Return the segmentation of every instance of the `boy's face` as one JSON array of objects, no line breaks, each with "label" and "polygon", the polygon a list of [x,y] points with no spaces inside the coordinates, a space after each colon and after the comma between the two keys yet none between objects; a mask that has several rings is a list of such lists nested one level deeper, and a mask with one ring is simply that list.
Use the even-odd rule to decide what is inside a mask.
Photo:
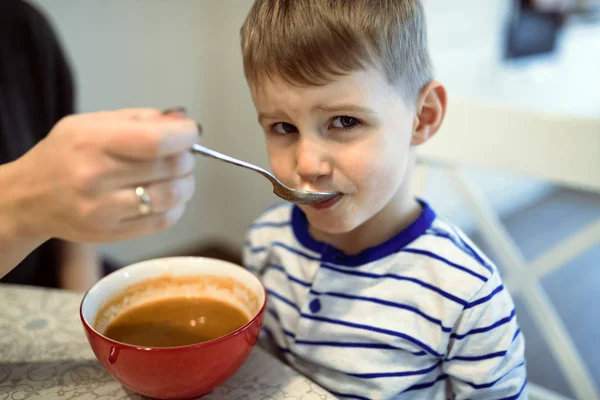
[{"label": "boy's face", "polygon": [[304,190],[341,192],[340,196],[324,204],[301,206],[313,228],[328,234],[348,233],[382,211],[400,206],[407,194],[403,185],[410,155],[410,145],[415,123],[415,114],[406,103],[398,90],[388,83],[384,75],[373,68],[337,78],[327,85],[299,87],[291,85],[280,79],[262,81],[258,87],[251,86],[252,96],[259,115],[259,121],[265,132],[268,153],[272,170],[281,181],[290,187]]}]

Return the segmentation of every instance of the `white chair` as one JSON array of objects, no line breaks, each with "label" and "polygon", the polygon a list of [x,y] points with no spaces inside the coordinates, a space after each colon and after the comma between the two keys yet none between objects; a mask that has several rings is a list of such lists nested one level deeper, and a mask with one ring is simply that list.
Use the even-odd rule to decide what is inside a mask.
[{"label": "white chair", "polygon": [[[449,179],[472,215],[483,239],[504,267],[504,284],[513,295],[519,294],[544,338],[577,399],[586,400],[599,400],[600,394],[561,320],[540,283],[540,279],[548,273],[561,267],[600,241],[600,219],[588,225],[528,264],[519,249],[502,224],[495,210],[477,187],[466,179],[463,171],[465,167],[479,167],[531,176],[558,185],[600,193],[600,119],[589,119],[544,114],[473,102],[452,102],[440,133],[419,150],[419,170],[414,185],[416,194],[424,194],[428,171],[442,171]],[[530,398],[542,400],[565,399],[565,397],[546,388],[530,384]]]}]

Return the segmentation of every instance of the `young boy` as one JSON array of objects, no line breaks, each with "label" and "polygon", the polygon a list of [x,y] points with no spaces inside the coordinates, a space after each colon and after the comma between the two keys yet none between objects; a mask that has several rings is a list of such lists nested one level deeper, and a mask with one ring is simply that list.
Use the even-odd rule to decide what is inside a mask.
[{"label": "young boy", "polygon": [[433,79],[428,53],[423,9],[418,0],[257,0],[242,29],[242,47],[245,73],[265,136],[272,170],[288,186],[301,189],[340,192],[334,199],[318,204],[297,206],[286,204],[269,209],[250,227],[244,251],[244,264],[262,278],[269,295],[264,335],[291,365],[342,399],[518,399],[527,397],[523,338],[517,324],[513,302],[493,264],[456,228],[438,217],[426,202],[412,198],[408,189],[415,160],[415,147],[424,143],[439,130],[446,108],[445,88]]}]

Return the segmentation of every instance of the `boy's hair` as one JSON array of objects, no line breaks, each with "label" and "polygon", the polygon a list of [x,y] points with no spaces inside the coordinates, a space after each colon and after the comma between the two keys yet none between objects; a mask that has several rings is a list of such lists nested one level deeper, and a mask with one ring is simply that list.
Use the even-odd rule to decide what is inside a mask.
[{"label": "boy's hair", "polygon": [[390,83],[398,86],[407,101],[415,101],[421,89],[432,80],[432,67],[428,51],[424,13],[420,0],[256,0],[241,30],[243,60],[246,77],[251,85],[257,85],[261,79],[279,77],[291,84],[300,85],[321,85],[330,82],[334,77],[365,69],[370,65],[381,68]]}]

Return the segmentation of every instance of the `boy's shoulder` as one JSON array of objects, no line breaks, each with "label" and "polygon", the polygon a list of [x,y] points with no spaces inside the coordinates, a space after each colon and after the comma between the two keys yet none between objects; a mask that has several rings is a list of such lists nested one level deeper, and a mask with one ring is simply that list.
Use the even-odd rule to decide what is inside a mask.
[{"label": "boy's shoulder", "polygon": [[267,227],[274,226],[272,227],[286,226],[291,224],[291,218],[292,210],[294,205],[287,202],[281,202],[272,205],[262,212],[253,222],[248,229],[251,231],[263,227]]},{"label": "boy's shoulder", "polygon": [[441,290],[456,294],[465,301],[493,290],[502,285],[501,278],[496,266],[462,230],[440,217],[436,217],[430,227],[426,230],[415,240],[395,255],[406,260],[407,253],[415,262],[414,266],[419,266],[411,271],[421,276],[431,276],[435,277],[431,283]]},{"label": "boy's shoulder", "polygon": [[246,242],[263,246],[267,245],[270,241],[274,240],[288,230],[291,232],[293,204],[285,202],[280,202],[269,207],[258,216],[249,226],[246,233]]},{"label": "boy's shoulder", "polygon": [[421,242],[416,244],[428,250],[433,254],[438,256],[440,261],[446,262],[445,255],[455,261],[463,264],[470,269],[478,270],[477,274],[486,279],[496,273],[496,266],[461,229],[441,218],[437,217],[430,226],[420,238]]}]

